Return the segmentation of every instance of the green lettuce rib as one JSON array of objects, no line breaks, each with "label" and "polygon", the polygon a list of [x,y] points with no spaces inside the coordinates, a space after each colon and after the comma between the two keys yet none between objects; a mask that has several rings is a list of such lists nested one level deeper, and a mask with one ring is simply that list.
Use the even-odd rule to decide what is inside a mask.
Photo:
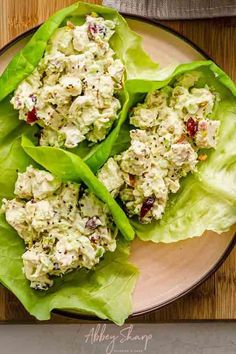
[{"label": "green lettuce rib", "polygon": [[200,61],[164,69],[160,71],[157,75],[145,80],[132,80],[127,83],[128,90],[134,101],[140,95],[165,86],[170,83],[179,75],[192,70],[199,71],[200,75],[199,86],[208,85],[220,94],[221,101],[217,106],[212,116],[213,119],[220,120],[221,123],[217,148],[203,151],[208,155],[207,160],[198,164],[198,171],[181,180],[181,188],[177,194],[172,194],[168,202],[163,218],[159,221],[153,222],[147,225],[140,224],[136,219],[131,221],[139,238],[145,241],[150,240],[156,242],[163,242],[167,243],[185,239],[190,237],[199,236],[206,230],[210,230],[221,233],[228,230],[236,221],[236,151],[235,147],[236,135],[236,86],[232,81],[223,71],[210,61]]},{"label": "green lettuce rib", "polygon": [[52,173],[64,180],[78,182],[83,181],[95,195],[103,201],[108,207],[113,217],[114,221],[122,234],[127,240],[132,240],[134,237],[134,232],[127,217],[123,211],[112,197],[106,188],[95,176],[83,160],[78,156],[62,149],[50,147],[35,147],[29,138],[23,135],[22,140],[22,146],[25,151],[32,159]]}]

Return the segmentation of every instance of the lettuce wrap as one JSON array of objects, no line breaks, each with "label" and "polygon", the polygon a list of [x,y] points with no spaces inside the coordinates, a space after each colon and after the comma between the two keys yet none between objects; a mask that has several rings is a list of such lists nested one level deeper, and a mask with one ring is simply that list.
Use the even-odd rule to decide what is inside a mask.
[{"label": "lettuce wrap", "polygon": [[[206,230],[211,230],[220,233],[228,230],[236,221],[236,191],[235,187],[236,165],[236,152],[234,146],[236,135],[236,86],[226,74],[218,67],[210,61],[204,61],[190,63],[164,69],[159,71],[158,75],[152,77],[147,76],[146,80],[137,79],[129,81],[127,84],[131,100],[134,106],[137,102],[142,102],[147,92],[164,87],[172,82],[180,75],[194,70],[200,73],[200,78],[196,85],[198,87],[202,87],[206,84],[220,94],[220,101],[217,105],[213,113],[212,118],[221,121],[218,143],[216,149],[204,150],[203,152],[208,155],[206,161],[200,162],[197,166],[197,172],[189,174],[181,180],[181,189],[175,194],[170,195],[162,220],[153,222],[149,224],[142,224],[133,218],[132,223],[138,237],[144,241],[148,241],[169,243],[200,235]],[[123,147],[114,145],[113,154],[116,154],[123,150],[127,149],[127,141],[125,141]],[[126,138],[131,127],[126,124]],[[122,135],[117,139],[122,142]]]},{"label": "lettuce wrap", "polygon": [[[106,253],[104,260],[99,263],[95,270],[90,271],[83,269],[71,273],[61,278],[57,278],[53,287],[46,292],[39,292],[29,287],[29,283],[22,272],[22,256],[25,246],[23,241],[12,227],[7,223],[3,214],[0,214],[0,282],[15,294],[27,310],[39,320],[46,320],[50,318],[50,311],[54,309],[67,309],[84,314],[95,315],[103,319],[108,319],[121,325],[132,311],[132,305],[131,296],[138,273],[137,269],[128,262],[129,252],[129,243],[121,238],[114,253]],[[2,103],[4,114],[0,108],[0,164],[1,168],[0,185],[0,199],[4,197],[10,199],[14,197],[14,187],[17,176],[17,171],[23,172],[29,164],[38,167],[36,162],[27,155],[21,146],[21,137],[23,133],[29,135],[33,138],[37,129],[20,124],[15,112],[5,99]],[[133,232],[125,215],[109,194],[97,180],[89,169],[78,156],[74,155],[75,159],[79,163],[74,171],[69,165],[66,170],[69,178],[74,176],[75,181],[84,181],[93,192],[98,191],[100,198],[106,200],[107,205],[115,212],[118,223],[122,222],[122,227],[128,237],[133,237]],[[60,168],[51,168],[66,181],[66,173],[60,174]],[[47,161],[56,157],[45,155]],[[24,139],[26,145],[28,139]],[[68,156],[68,164],[71,161]]]},{"label": "lettuce wrap", "polygon": [[124,86],[119,96],[122,107],[118,119],[115,123],[113,129],[104,141],[96,144],[91,148],[86,140],[82,142],[76,148],[70,149],[76,154],[86,160],[91,169],[95,171],[106,161],[109,156],[111,147],[116,140],[121,126],[126,117],[129,106],[128,94],[126,88],[126,81],[130,79],[135,78],[140,74],[148,72],[155,72],[158,68],[158,64],[154,63],[143,50],[141,44],[141,37],[132,31],[130,29],[127,23],[119,13],[112,9],[97,5],[89,4],[79,2],[59,11],[50,17],[35,33],[23,49],[17,54],[13,58],[3,73],[0,78],[0,102],[8,96],[10,101],[10,94],[16,89],[20,82],[29,76],[37,66],[45,51],[48,41],[51,37],[57,28],[65,26],[67,21],[71,21],[74,25],[80,25],[84,23],[86,14],[96,13],[108,20],[113,20],[116,24],[115,34],[111,38],[109,42],[117,58],[121,59],[125,67]]}]

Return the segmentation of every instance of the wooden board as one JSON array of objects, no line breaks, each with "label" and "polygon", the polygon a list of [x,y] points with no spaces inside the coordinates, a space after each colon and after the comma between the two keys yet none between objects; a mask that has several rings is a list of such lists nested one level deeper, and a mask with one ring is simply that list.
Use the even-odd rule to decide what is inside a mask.
[{"label": "wooden board", "polygon": [[[180,320],[222,320],[236,319],[236,299],[235,295],[236,285],[236,276],[235,271],[236,267],[236,251],[234,250],[229,257],[217,272],[202,285],[181,299],[159,311],[130,320],[133,322],[150,322]],[[236,79],[236,64],[235,60],[236,54],[236,18],[225,19],[204,20],[184,21],[163,21],[162,23],[176,30],[194,42],[213,58],[235,81]],[[28,29],[44,21],[47,17],[58,9],[75,2],[72,0],[0,0],[0,47],[19,34]],[[33,318],[29,316],[12,294],[2,287],[0,287],[0,321],[5,323],[14,322],[36,322]],[[75,322],[80,323],[85,321],[79,321],[53,315],[52,322]],[[99,0],[89,2],[100,3]]]}]

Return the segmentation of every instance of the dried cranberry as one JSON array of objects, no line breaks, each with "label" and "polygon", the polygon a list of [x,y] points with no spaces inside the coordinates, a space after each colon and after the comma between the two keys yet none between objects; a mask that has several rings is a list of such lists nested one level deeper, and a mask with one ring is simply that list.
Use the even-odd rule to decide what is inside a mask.
[{"label": "dried cranberry", "polygon": [[93,217],[88,219],[85,225],[85,227],[91,229],[91,230],[95,230],[98,226],[100,224],[100,220],[97,216],[93,216]]},{"label": "dried cranberry", "polygon": [[28,124],[31,124],[38,120],[37,116],[37,112],[35,106],[32,110],[27,113],[27,120],[26,120]]},{"label": "dried cranberry", "polygon": [[100,238],[100,236],[99,235],[94,235],[90,237],[91,244],[92,243],[96,244],[99,240]]},{"label": "dried cranberry", "polygon": [[187,129],[188,133],[192,139],[195,136],[198,130],[198,122],[196,121],[191,117],[190,117],[187,122],[186,125],[187,125]]},{"label": "dried cranberry", "polygon": [[89,33],[93,35],[93,36],[97,34],[99,32],[99,28],[97,24],[91,23],[90,23],[88,27],[88,29]]},{"label": "dried cranberry", "polygon": [[155,198],[152,196],[151,196],[147,198],[144,202],[141,208],[140,216],[141,220],[149,211],[153,206],[154,202],[155,202]]},{"label": "dried cranberry", "polygon": [[98,34],[103,37],[105,37],[106,33],[106,27],[101,25],[99,25],[95,23],[90,23],[88,27],[88,33],[94,37]]}]

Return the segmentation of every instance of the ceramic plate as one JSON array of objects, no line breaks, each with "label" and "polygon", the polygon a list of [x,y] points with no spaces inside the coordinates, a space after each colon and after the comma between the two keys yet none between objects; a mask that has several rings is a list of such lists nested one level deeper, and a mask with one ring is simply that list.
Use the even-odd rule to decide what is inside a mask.
[{"label": "ceramic plate", "polygon": [[[143,314],[166,305],[187,293],[213,273],[226,257],[233,245],[235,228],[234,226],[229,232],[219,235],[213,232],[206,232],[200,237],[186,240],[171,244],[156,244],[149,242],[134,241],[132,245],[131,260],[140,270],[140,275],[133,296],[133,315]],[[152,58],[160,63],[161,67],[173,64],[188,62],[196,60],[201,60],[206,58],[200,49],[176,33],[156,23],[139,18],[127,17],[130,27],[142,36],[144,49],[149,53]],[[33,30],[20,36],[6,46],[0,53],[0,73],[3,71],[11,58],[27,41]],[[70,316],[75,316],[75,312],[61,311],[57,311]]]}]

